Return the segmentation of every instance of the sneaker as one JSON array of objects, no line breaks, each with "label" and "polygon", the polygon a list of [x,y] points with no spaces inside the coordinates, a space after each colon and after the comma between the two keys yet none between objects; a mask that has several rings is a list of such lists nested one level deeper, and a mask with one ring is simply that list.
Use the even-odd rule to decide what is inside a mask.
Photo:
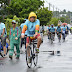
[{"label": "sneaker", "polygon": [[5,53],[3,57],[7,57],[7,55]]},{"label": "sneaker", "polygon": [[28,63],[31,63],[31,57],[28,57]]},{"label": "sneaker", "polygon": [[36,48],[36,53],[39,53],[39,48]]},{"label": "sneaker", "polygon": [[9,55],[9,57],[12,61],[12,56]]}]

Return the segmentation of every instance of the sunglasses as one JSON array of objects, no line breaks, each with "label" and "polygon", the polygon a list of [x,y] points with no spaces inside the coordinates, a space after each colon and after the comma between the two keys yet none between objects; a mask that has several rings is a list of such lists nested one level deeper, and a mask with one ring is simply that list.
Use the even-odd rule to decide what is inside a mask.
[{"label": "sunglasses", "polygon": [[13,23],[11,24],[17,24],[15,23],[11,22]]}]

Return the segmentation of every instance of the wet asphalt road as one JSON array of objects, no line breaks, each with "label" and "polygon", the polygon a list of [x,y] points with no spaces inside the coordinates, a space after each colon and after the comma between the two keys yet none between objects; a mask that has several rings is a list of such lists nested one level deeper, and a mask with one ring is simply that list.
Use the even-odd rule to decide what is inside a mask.
[{"label": "wet asphalt road", "polygon": [[[8,57],[2,60],[0,60],[0,72],[72,72],[72,35],[71,34],[66,37],[66,41],[64,43],[61,39],[61,42],[59,43],[56,35],[55,40],[52,45],[51,43],[50,45],[49,39],[48,41],[47,36],[44,36],[44,40],[43,44],[41,44],[40,48],[40,52],[38,56],[38,63],[37,67],[34,67],[32,64],[32,68],[29,69],[26,64],[25,53],[20,55],[20,59],[18,60],[15,59],[15,55],[12,61],[8,58]],[[60,56],[57,56],[56,50],[57,51],[58,50],[62,51],[61,52]],[[50,55],[52,53],[48,51],[54,51],[55,55],[54,56]]]}]

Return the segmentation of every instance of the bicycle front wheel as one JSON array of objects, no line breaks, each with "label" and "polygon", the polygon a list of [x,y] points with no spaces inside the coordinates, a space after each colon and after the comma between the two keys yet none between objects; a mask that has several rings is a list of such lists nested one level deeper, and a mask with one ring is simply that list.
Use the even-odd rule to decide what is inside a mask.
[{"label": "bicycle front wheel", "polygon": [[33,53],[33,57],[34,65],[37,66],[38,58],[38,53],[36,53],[36,48],[32,49],[34,50]]},{"label": "bicycle front wheel", "polygon": [[32,51],[30,46],[29,45],[26,49],[26,62],[28,67],[31,68],[32,62]]}]

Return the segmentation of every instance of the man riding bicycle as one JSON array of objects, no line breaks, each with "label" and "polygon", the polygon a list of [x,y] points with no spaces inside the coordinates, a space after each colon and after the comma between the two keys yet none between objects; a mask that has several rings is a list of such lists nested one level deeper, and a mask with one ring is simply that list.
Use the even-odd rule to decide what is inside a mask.
[{"label": "man riding bicycle", "polygon": [[29,44],[29,40],[32,40],[37,39],[38,43],[37,41],[37,45],[36,52],[39,53],[39,49],[41,42],[41,37],[39,32],[39,28],[40,22],[37,18],[36,14],[33,12],[32,11],[29,15],[28,20],[26,21],[22,31],[22,34],[21,35],[23,39],[25,35],[25,31],[27,30],[27,35],[26,44],[26,48],[27,48]]},{"label": "man riding bicycle", "polygon": [[51,24],[50,30],[50,34],[51,32],[55,38],[55,34],[56,30],[53,24]]},{"label": "man riding bicycle", "polygon": [[64,37],[63,39],[65,39],[65,35],[66,33],[67,35],[66,31],[67,33],[67,28],[65,24],[64,25],[62,28],[62,34]]},{"label": "man riding bicycle", "polygon": [[56,30],[58,36],[59,32],[60,34],[60,39],[61,37],[62,28],[59,26],[61,26],[59,23],[58,26]]}]

